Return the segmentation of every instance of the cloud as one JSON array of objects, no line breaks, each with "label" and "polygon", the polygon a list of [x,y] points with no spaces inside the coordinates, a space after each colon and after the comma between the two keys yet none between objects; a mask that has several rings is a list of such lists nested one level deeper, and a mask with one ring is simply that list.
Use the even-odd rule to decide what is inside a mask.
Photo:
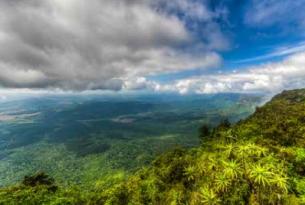
[{"label": "cloud", "polygon": [[305,51],[305,42],[301,42],[296,45],[284,46],[279,47],[275,49],[271,52],[264,55],[251,58],[234,61],[234,63],[244,63],[257,61],[262,60],[266,60],[277,57],[281,57],[286,56],[297,53]]},{"label": "cloud", "polygon": [[264,64],[259,66],[252,67],[242,71],[222,74],[214,74],[179,80],[171,84],[158,84],[154,87],[156,91],[174,92],[178,92],[182,94],[189,93],[208,93],[231,92],[265,92],[274,93],[286,89],[302,88],[305,84],[305,51],[288,57],[281,62]]},{"label": "cloud", "polygon": [[251,0],[246,11],[245,18],[245,23],[257,27],[263,27],[268,26],[277,25],[281,27],[292,27],[293,31],[300,29],[304,31],[305,27],[305,15],[304,10],[305,0],[295,0],[291,1],[283,0]]},{"label": "cloud", "polygon": [[[164,0],[155,1],[151,0],[92,0],[88,1],[78,0],[9,0],[0,0],[0,86],[10,88],[35,88],[73,90],[87,90],[106,89],[119,90],[126,86],[125,79],[138,78],[163,73],[167,73],[196,68],[208,68],[218,66],[221,62],[221,57],[217,54],[218,50],[224,49],[227,41],[215,20],[216,14],[212,12],[202,3],[185,0],[176,0],[171,2]],[[204,41],[198,39],[198,32],[188,28],[187,23],[188,19],[201,22],[206,25],[205,29],[200,29],[200,36]],[[186,18],[180,18],[176,11],[184,11]],[[162,8],[162,4],[167,6]]]},{"label": "cloud", "polygon": [[187,0],[175,0],[169,1],[159,0],[155,0],[153,3],[154,6],[158,8],[158,9],[166,12],[167,13],[179,13],[183,14],[182,18],[185,18],[195,20],[199,20],[208,21],[212,19],[216,14],[209,9],[206,4],[203,4],[202,1],[198,1],[194,0],[193,1]]}]

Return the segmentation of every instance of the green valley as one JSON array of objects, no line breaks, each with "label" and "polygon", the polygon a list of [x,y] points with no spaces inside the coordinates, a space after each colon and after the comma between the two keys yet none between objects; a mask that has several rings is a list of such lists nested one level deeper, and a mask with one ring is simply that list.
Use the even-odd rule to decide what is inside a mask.
[{"label": "green valley", "polygon": [[101,96],[89,95],[38,96],[13,99],[0,103],[0,111],[2,118],[0,122],[0,187],[13,184],[19,181],[26,175],[30,175],[39,171],[43,171],[54,177],[57,183],[66,186],[74,185],[91,186],[98,180],[114,172],[132,173],[140,167],[149,164],[155,156],[177,146],[188,147],[198,146],[197,130],[200,125],[206,123],[210,126],[215,126],[223,119],[228,118],[234,122],[249,115],[262,100],[261,96],[253,95],[228,94],[181,96],[172,94],[164,95],[130,95],[121,96],[115,95],[105,95]]},{"label": "green valley", "polygon": [[53,181],[53,176],[41,173],[25,178],[20,184],[0,189],[0,204],[123,204],[205,204],[209,205],[216,204],[301,204],[305,203],[305,194],[304,190],[305,182],[304,174],[305,166],[305,150],[304,146],[305,138],[305,90],[285,91],[276,96],[272,100],[256,110],[251,116],[232,125],[224,120],[218,126],[201,135],[201,145],[196,148],[177,148],[164,154],[159,155],[152,163],[127,176],[122,172],[114,172],[100,180],[96,180],[95,184],[87,189],[77,186],[65,187]]}]

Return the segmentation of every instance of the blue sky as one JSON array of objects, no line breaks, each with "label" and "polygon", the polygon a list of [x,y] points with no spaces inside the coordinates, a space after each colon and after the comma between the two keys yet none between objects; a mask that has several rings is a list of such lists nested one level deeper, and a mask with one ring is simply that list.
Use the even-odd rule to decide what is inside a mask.
[{"label": "blue sky", "polygon": [[29,1],[14,0],[0,2],[0,92],[66,92],[109,91],[140,91],[192,93],[241,92],[278,92],[285,89],[305,87],[305,0],[247,0],[109,0],[90,0],[86,3],[82,0],[35,0]]},{"label": "blue sky", "polygon": [[[223,10],[223,15],[219,16],[216,20],[228,42],[229,47],[219,52],[223,59],[223,63],[217,69],[205,70],[199,68],[188,71],[184,71],[177,73],[153,76],[151,79],[158,80],[162,82],[171,81],[182,78],[216,72],[229,72],[235,70],[247,69],[248,67],[265,63],[280,61],[292,54],[305,51],[304,41],[305,39],[305,1],[285,1],[281,0],[275,1],[252,1],[230,0],[225,0],[221,1],[210,1],[208,4],[207,1],[196,1],[208,5],[212,11]],[[252,21],[248,19],[255,18],[259,15],[263,15],[263,13],[267,13],[264,18]],[[198,27],[205,27],[205,22],[197,21]],[[186,25],[195,23],[192,20],[185,20]],[[195,34],[200,37],[200,31],[194,30]],[[291,50],[287,52],[275,53],[280,50],[284,51],[289,49]],[[293,48],[300,48],[294,52]],[[274,11],[273,8],[279,8]],[[291,12],[295,12],[292,16]]]}]

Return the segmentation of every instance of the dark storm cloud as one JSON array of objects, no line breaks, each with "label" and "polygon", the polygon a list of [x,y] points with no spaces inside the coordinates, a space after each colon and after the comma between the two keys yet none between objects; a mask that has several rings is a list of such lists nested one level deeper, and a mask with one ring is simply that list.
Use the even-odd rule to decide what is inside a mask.
[{"label": "dark storm cloud", "polygon": [[[125,80],[153,74],[172,72],[193,68],[214,66],[219,64],[220,58],[213,50],[218,48],[217,41],[213,40],[215,34],[220,42],[226,42],[216,24],[211,33],[209,29],[203,33],[208,42],[200,43],[193,34],[186,27],[187,22],[170,13],[158,11],[155,1],[145,0],[92,0],[88,1],[78,0],[9,0],[0,0],[0,86],[16,88],[57,88],[71,90],[102,89],[111,89],[118,90],[122,88]],[[197,18],[213,25],[213,15],[204,5],[185,0],[176,0],[171,3],[171,8],[180,10],[193,19]],[[192,54],[196,51],[196,55]]]}]

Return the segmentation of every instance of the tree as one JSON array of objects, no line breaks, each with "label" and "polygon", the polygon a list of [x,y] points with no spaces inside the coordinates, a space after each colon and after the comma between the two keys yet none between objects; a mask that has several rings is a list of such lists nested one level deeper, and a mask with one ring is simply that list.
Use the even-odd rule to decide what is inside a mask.
[{"label": "tree", "polygon": [[201,142],[205,141],[203,140],[209,137],[211,133],[210,134],[210,130],[209,127],[205,124],[203,124],[199,129],[199,138]]},{"label": "tree", "polygon": [[25,176],[22,182],[23,185],[32,187],[41,186],[47,186],[49,191],[55,192],[57,190],[57,186],[55,184],[55,180],[43,172],[38,172],[38,173],[32,176]]},{"label": "tree", "polygon": [[226,118],[227,119],[223,119],[218,126],[218,128],[223,129],[228,129],[232,126],[231,125],[230,121]]}]

